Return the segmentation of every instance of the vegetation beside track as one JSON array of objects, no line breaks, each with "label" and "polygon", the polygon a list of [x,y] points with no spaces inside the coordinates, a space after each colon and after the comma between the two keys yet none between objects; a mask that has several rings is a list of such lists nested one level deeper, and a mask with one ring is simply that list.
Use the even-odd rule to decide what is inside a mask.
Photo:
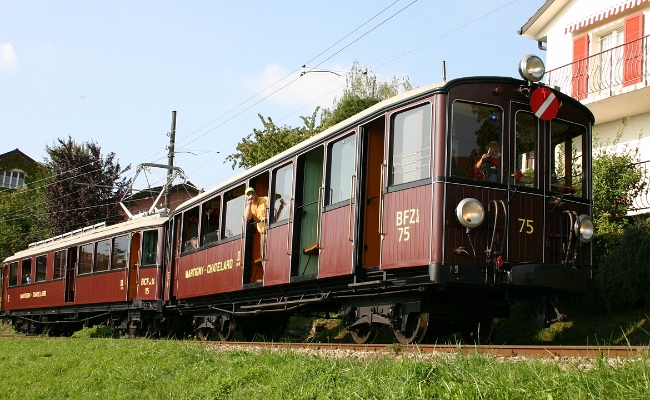
[{"label": "vegetation beside track", "polygon": [[650,364],[647,359],[630,360],[613,365],[605,359],[560,363],[547,360],[521,359],[517,362],[504,362],[499,358],[474,354],[415,358],[340,354],[338,358],[280,350],[247,351],[242,350],[220,351],[218,346],[207,346],[191,341],[115,340],[68,340],[0,338],[0,392],[4,398],[84,399],[89,398],[134,399],[247,399],[254,398],[277,399],[338,399],[361,398],[401,399],[434,398],[543,398],[547,399],[602,398],[648,398],[650,394]]}]

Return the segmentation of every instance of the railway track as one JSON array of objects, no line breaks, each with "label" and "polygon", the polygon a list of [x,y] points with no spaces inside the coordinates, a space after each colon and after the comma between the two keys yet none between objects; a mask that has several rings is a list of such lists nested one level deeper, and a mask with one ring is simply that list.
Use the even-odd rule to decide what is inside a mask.
[{"label": "railway track", "polygon": [[394,354],[406,352],[415,353],[458,353],[471,354],[476,353],[504,357],[575,357],[592,358],[605,357],[609,358],[626,357],[641,357],[650,355],[650,347],[646,346],[546,346],[524,345],[414,345],[374,344],[362,345],[343,343],[297,343],[245,342],[205,342],[219,346],[224,346],[279,349],[305,349],[329,351],[360,351],[372,353],[390,353]]},{"label": "railway track", "polygon": [[[230,348],[272,349],[283,350],[298,350],[356,352],[383,354],[419,353],[430,354],[450,354],[455,353],[472,354],[476,353],[501,357],[532,357],[551,358],[555,357],[586,358],[597,358],[601,357],[612,358],[650,357],[650,346],[596,346],[554,345],[548,346],[542,345],[433,345],[367,344],[363,345],[346,343],[311,343],[289,342],[237,342],[205,341],[200,343],[225,349]],[[28,336],[17,334],[0,334],[0,338],[39,338],[39,336]],[[74,340],[74,338],[57,337],[56,339],[65,339]]]}]

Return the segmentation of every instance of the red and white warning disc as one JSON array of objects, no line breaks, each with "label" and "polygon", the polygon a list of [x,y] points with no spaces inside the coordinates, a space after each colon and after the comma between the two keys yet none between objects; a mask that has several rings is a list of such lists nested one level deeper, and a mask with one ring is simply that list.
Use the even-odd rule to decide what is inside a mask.
[{"label": "red and white warning disc", "polygon": [[533,91],[530,97],[530,107],[537,117],[543,120],[551,120],[556,117],[559,109],[559,101],[553,92],[548,87],[539,87]]}]

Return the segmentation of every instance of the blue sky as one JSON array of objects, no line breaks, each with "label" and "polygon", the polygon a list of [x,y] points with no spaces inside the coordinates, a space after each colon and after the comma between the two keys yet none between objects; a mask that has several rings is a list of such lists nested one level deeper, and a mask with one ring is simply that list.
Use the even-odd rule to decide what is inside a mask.
[{"label": "blue sky", "polygon": [[177,111],[177,150],[191,153],[177,153],[175,164],[183,169],[198,186],[209,188],[239,172],[223,162],[239,140],[261,126],[257,113],[270,117],[279,125],[301,125],[299,115],[311,115],[316,106],[330,107],[335,96],[340,94],[346,78],[327,73],[310,73],[298,79],[303,64],[344,74],[355,61],[372,71],[380,80],[407,75],[416,87],[441,81],[441,62],[447,61],[447,79],[476,75],[518,76],[517,63],[528,52],[545,56],[534,41],[523,38],[516,33],[545,1],[541,0],[426,0],[230,1],[60,1],[0,0],[0,154],[17,148],[39,161],[45,157],[44,145],[69,136],[79,142],[93,140],[99,143],[105,153],[114,151],[122,165],[150,162],[167,163],[166,149],[172,109]]}]

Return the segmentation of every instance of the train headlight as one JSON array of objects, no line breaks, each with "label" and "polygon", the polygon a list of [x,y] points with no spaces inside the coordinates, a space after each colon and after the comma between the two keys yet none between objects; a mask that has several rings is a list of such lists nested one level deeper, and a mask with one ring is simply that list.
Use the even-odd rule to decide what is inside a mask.
[{"label": "train headlight", "polygon": [[541,80],[545,73],[545,67],[543,61],[539,57],[532,54],[528,54],[520,61],[519,68],[519,72],[522,78],[529,81],[533,82],[537,82]]},{"label": "train headlight", "polygon": [[594,227],[593,223],[591,219],[588,215],[583,214],[578,217],[576,222],[575,233],[579,238],[581,242],[586,243],[590,242],[592,240],[594,232]]},{"label": "train headlight", "polygon": [[456,214],[459,221],[464,227],[471,229],[480,226],[484,220],[485,214],[483,205],[477,199],[471,198],[465,198],[460,202],[456,208]]}]

